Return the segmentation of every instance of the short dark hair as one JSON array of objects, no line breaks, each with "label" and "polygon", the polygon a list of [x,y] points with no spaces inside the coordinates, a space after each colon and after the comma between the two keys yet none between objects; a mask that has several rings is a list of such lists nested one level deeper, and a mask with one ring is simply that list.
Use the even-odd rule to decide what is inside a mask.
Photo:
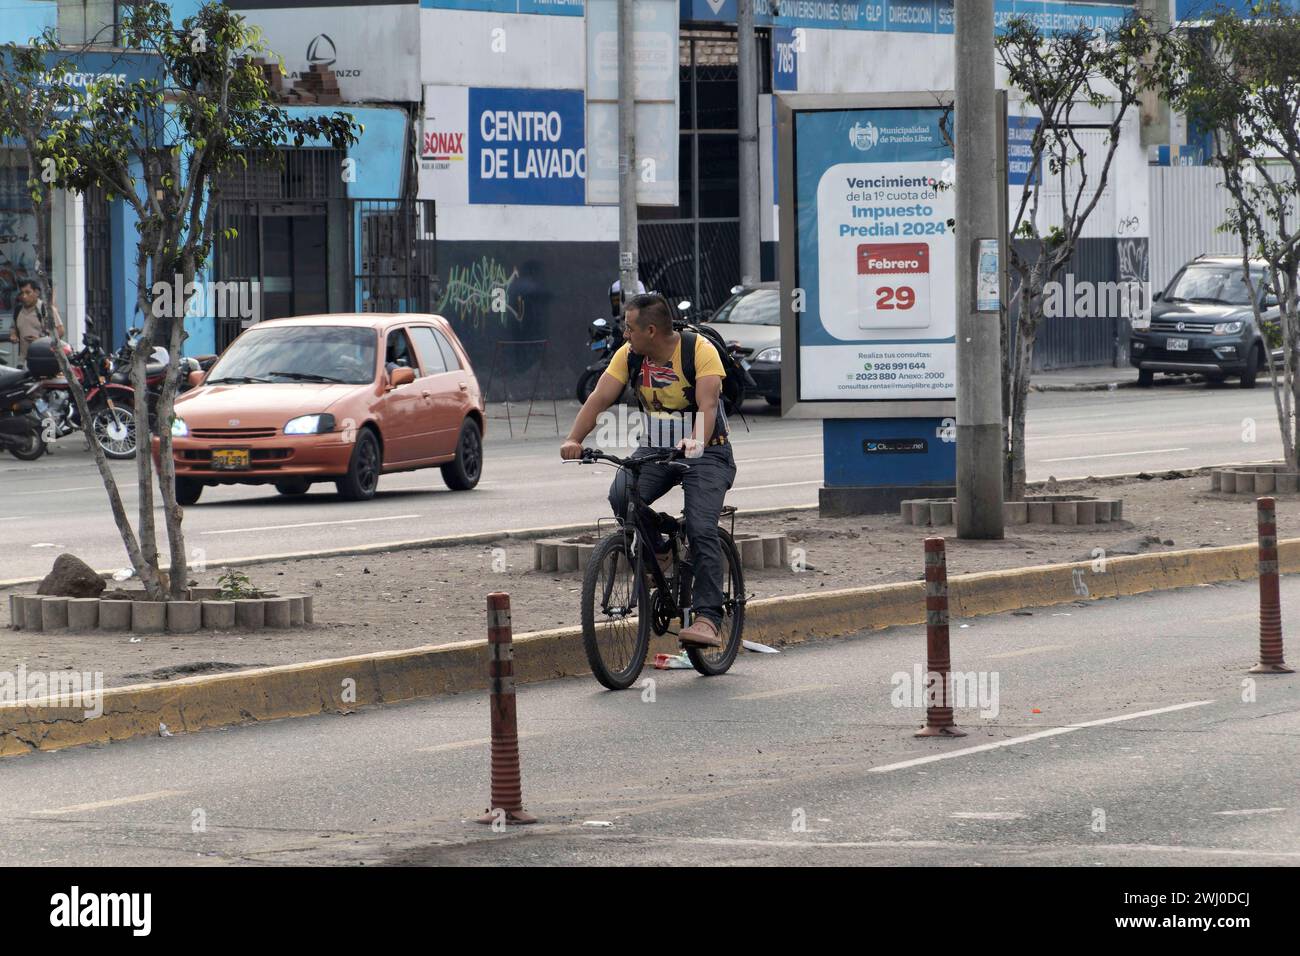
[{"label": "short dark hair", "polygon": [[643,324],[652,325],[662,334],[669,334],[673,331],[672,313],[666,300],[661,295],[641,294],[633,297],[625,306],[625,312],[637,311]]},{"label": "short dark hair", "polygon": [[29,287],[39,293],[39,288],[35,280],[28,278],[26,278],[19,281],[17,288],[20,290]]}]

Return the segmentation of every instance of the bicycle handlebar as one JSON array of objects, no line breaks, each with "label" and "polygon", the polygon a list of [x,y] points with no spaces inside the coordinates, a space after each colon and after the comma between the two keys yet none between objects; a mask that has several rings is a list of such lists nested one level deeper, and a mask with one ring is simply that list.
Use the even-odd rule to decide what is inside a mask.
[{"label": "bicycle handlebar", "polygon": [[690,467],[678,461],[686,456],[681,448],[664,449],[637,457],[621,458],[607,454],[596,448],[584,448],[581,458],[575,460],[582,464],[593,464],[599,461],[605,461],[620,467],[636,470],[645,465],[659,463],[667,463],[679,468]]}]

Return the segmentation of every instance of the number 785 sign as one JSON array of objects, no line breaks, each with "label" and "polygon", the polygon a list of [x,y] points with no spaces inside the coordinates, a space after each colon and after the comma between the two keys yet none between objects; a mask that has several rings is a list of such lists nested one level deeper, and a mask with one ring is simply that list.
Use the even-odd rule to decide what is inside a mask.
[{"label": "number 785 sign", "polygon": [[857,247],[858,327],[863,330],[913,328],[928,328],[931,323],[930,255],[929,245],[923,242],[905,243],[865,243]]}]

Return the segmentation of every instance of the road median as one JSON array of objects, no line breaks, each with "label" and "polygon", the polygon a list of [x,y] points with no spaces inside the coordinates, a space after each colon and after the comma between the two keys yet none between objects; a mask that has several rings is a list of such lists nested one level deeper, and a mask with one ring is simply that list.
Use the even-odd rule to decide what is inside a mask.
[{"label": "road median", "polygon": [[[102,714],[88,717],[84,709],[53,706],[50,699],[0,704],[0,757],[160,734],[161,724],[174,734],[253,722],[330,713],[348,713],[365,706],[480,690],[487,686],[487,640],[474,640],[111,688],[102,693]],[[968,617],[1257,577],[1257,545],[1247,544],[957,575],[949,579],[952,616]],[[920,580],[756,600],[747,605],[746,639],[779,646],[846,636],[864,631],[925,623],[924,586]],[[517,635],[513,641],[516,681],[529,682],[589,674],[579,627],[566,627]],[[1279,541],[1280,571],[1300,573],[1300,540]],[[651,654],[676,650],[675,639],[670,635],[652,641]]]}]

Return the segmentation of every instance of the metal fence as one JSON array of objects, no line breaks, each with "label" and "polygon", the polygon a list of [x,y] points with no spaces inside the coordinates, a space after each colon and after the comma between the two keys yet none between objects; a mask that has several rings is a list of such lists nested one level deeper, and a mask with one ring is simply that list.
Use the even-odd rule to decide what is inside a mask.
[{"label": "metal fence", "polygon": [[359,200],[352,203],[356,242],[355,269],[353,280],[358,309],[370,312],[432,312],[439,293],[436,267],[435,206],[433,200]]}]

